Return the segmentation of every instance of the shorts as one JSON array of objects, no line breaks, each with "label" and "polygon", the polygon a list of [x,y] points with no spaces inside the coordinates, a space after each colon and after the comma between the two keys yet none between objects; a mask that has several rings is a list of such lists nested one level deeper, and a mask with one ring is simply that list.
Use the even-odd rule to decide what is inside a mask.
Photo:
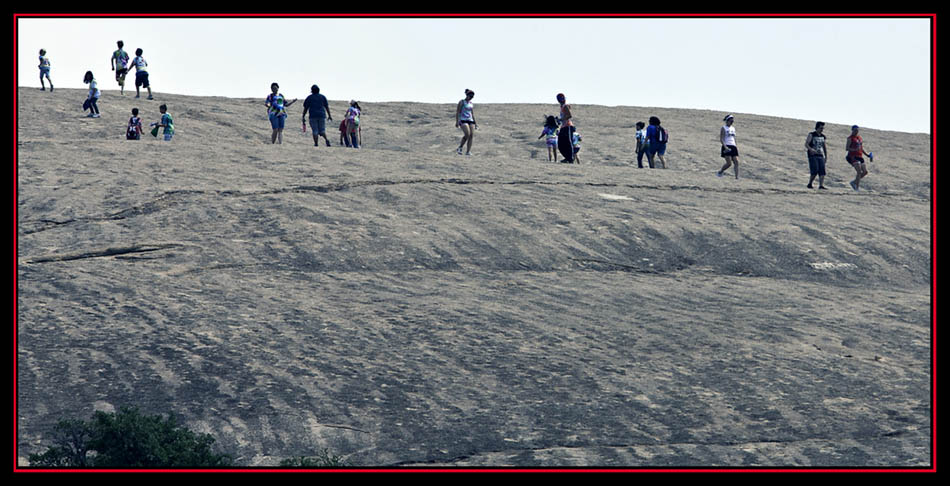
[{"label": "shorts", "polygon": [[174,132],[167,132],[163,134],[164,136],[164,141],[171,141],[172,138],[174,134]]},{"label": "shorts", "polygon": [[148,72],[138,71],[135,78],[135,87],[141,87],[148,88],[150,87],[149,82],[148,76]]},{"label": "shorts", "polygon": [[476,123],[472,120],[460,120],[459,122],[461,127],[461,124],[466,124],[473,125]]},{"label": "shorts", "polygon": [[661,155],[665,155],[665,151],[668,144],[664,142],[662,143],[651,143],[646,147],[645,151],[649,157],[657,154]]},{"label": "shorts", "polygon": [[271,113],[273,114],[269,114],[269,118],[271,125],[273,129],[284,129],[285,123],[286,115],[277,114]]},{"label": "shorts", "polygon": [[43,76],[49,77],[50,69],[49,67],[40,67],[40,74],[41,78]]},{"label": "shorts", "polygon": [[821,176],[826,176],[825,163],[825,158],[822,156],[813,155],[809,155],[808,157],[810,172],[812,176],[820,175]]},{"label": "shorts", "polygon": [[725,158],[726,157],[738,157],[739,155],[737,147],[733,145],[729,145],[724,148],[721,147],[721,157]]},{"label": "shorts", "polygon": [[321,135],[326,135],[326,117],[317,117],[319,118],[310,117],[309,120],[312,131],[316,134]]},{"label": "shorts", "polygon": [[124,68],[118,68],[120,69],[116,69],[116,80],[122,83],[124,82],[127,72],[128,74],[128,69]]},{"label": "shorts", "polygon": [[853,165],[858,164],[864,164],[865,162],[863,158],[864,157],[847,155],[846,158],[849,164]]},{"label": "shorts", "polygon": [[557,137],[552,139],[546,139],[546,144],[548,147],[552,147],[556,148],[558,145]]}]

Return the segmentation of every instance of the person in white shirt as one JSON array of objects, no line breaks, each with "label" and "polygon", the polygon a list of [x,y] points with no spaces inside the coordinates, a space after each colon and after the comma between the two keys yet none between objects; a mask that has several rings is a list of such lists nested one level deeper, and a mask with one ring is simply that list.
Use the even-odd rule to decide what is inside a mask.
[{"label": "person in white shirt", "polygon": [[136,56],[133,60],[131,65],[135,65],[136,71],[135,83],[136,89],[136,98],[140,98],[140,87],[145,87],[148,91],[149,94],[147,98],[149,100],[153,100],[152,92],[149,81],[149,75],[147,69],[147,63],[142,55],[144,51],[139,47],[136,51]]},{"label": "person in white shirt", "polygon": [[90,85],[89,91],[86,100],[83,105],[84,112],[88,109],[91,113],[87,117],[95,118],[99,118],[100,116],[97,102],[101,95],[100,91],[98,88],[97,83],[91,71],[87,71],[84,77],[84,83]]},{"label": "person in white shirt", "polygon": [[645,123],[641,121],[636,123],[636,132],[635,136],[637,144],[636,149],[638,168],[643,168],[642,160],[647,146]]},{"label": "person in white shirt", "polygon": [[733,125],[734,121],[734,117],[730,114],[724,118],[725,125],[720,129],[721,153],[721,157],[725,159],[725,163],[721,169],[717,172],[717,177],[722,177],[725,170],[734,165],[735,180],[739,178],[739,155],[736,143],[736,131]]}]

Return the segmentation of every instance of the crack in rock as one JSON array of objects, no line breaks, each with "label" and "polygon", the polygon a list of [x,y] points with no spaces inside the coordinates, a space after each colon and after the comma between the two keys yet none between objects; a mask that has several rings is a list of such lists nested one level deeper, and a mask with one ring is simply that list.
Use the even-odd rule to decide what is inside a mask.
[{"label": "crack in rock", "polygon": [[33,264],[39,263],[60,262],[84,259],[114,256],[157,251],[169,248],[183,246],[179,244],[167,243],[165,244],[146,244],[123,247],[112,247],[98,250],[61,254],[57,254],[45,256],[27,260],[26,263]]}]

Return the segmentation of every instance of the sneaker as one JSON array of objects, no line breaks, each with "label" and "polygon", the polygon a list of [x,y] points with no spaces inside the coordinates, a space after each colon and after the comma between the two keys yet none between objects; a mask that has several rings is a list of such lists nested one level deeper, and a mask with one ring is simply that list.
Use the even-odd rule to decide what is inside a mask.
[{"label": "sneaker", "polygon": [[458,148],[456,152],[457,152],[458,155],[463,155],[462,150],[461,148]]},{"label": "sneaker", "polygon": [[723,176],[722,172],[721,171],[717,171],[717,174],[716,174],[718,178],[722,178]]},{"label": "sneaker", "polygon": [[92,115],[92,118],[100,118],[100,114],[97,113]]},{"label": "sneaker", "polygon": [[327,139],[326,141],[326,146],[329,147],[331,146],[331,144]]},{"label": "sneaker", "polygon": [[141,96],[137,94],[135,97],[135,99],[139,99],[140,97]]},{"label": "sneaker", "polygon": [[147,100],[154,100],[153,96],[149,95],[147,98]]},{"label": "sneaker", "polygon": [[46,91],[45,87],[43,87],[42,86],[41,91]]},{"label": "sneaker", "polygon": [[821,190],[825,190],[828,189],[824,186],[819,186],[819,189]]},{"label": "sneaker", "polygon": [[810,189],[813,189],[813,186],[810,182],[806,187]]},{"label": "sneaker", "polygon": [[472,156],[474,155],[470,152],[466,152],[465,155],[466,156]]},{"label": "sneaker", "polygon": [[52,84],[51,83],[50,92],[53,92],[54,88]]},{"label": "sneaker", "polygon": [[852,181],[849,183],[853,190],[858,191],[858,189],[854,182],[855,181]]}]

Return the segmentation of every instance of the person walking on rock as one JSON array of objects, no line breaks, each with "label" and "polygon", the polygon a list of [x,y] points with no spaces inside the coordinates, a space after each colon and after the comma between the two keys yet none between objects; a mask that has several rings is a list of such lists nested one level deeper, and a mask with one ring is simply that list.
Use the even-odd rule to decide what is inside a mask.
[{"label": "person walking on rock", "polygon": [[97,104],[98,99],[101,97],[101,93],[98,88],[97,83],[92,72],[88,70],[84,77],[84,83],[90,85],[86,100],[83,105],[83,111],[90,110],[88,117],[95,118],[99,118],[100,116],[99,110]]},{"label": "person walking on rock", "polygon": [[284,96],[279,91],[279,86],[276,82],[271,84],[271,93],[265,100],[265,105],[268,110],[268,116],[273,130],[272,135],[272,144],[277,143],[282,144],[282,133],[285,126],[285,122],[287,115],[286,108],[292,105],[296,99],[287,103]]},{"label": "person walking on rock", "polygon": [[856,171],[856,178],[849,183],[855,191],[859,191],[860,182],[868,173],[867,166],[862,156],[868,156],[871,162],[873,159],[873,155],[865,151],[863,147],[863,139],[858,135],[859,131],[859,126],[853,125],[851,134],[847,139],[846,148],[847,154],[846,159]]},{"label": "person walking on rock", "polygon": [[45,85],[44,78],[49,81],[50,87],[50,92],[52,92],[54,88],[53,84],[50,78],[50,73],[51,65],[48,57],[46,57],[46,49],[40,49],[39,54],[39,73],[41,84],[41,90],[45,92]]},{"label": "person walking on rock", "polygon": [[557,93],[556,98],[560,107],[560,117],[561,128],[558,134],[558,149],[565,158],[561,163],[574,163],[575,159],[574,155],[573,144],[574,139],[573,135],[576,130],[574,123],[571,105],[567,104],[566,97],[563,93]]},{"label": "person walking on rock", "polygon": [[462,148],[467,144],[466,156],[471,156],[471,150],[474,136],[474,132],[477,128],[477,123],[474,116],[474,107],[472,100],[475,94],[473,90],[465,89],[465,98],[459,101],[457,106],[456,121],[456,127],[463,131],[463,136],[460,144],[457,150],[457,154],[462,155]]},{"label": "person walking on rock", "polygon": [[826,189],[823,183],[826,173],[827,152],[825,138],[823,131],[825,123],[820,121],[815,124],[815,130],[806,136],[805,146],[807,151],[810,174],[810,178],[807,187],[812,190],[814,178],[818,177],[819,181],[819,189]]},{"label": "person walking on rock", "polygon": [[725,125],[721,127],[720,133],[721,149],[721,157],[725,159],[725,163],[721,169],[717,172],[717,177],[722,177],[724,173],[730,166],[734,165],[735,180],[739,179],[739,153],[737,148],[736,135],[736,131],[734,125],[734,116],[730,114],[724,118]]},{"label": "person walking on rock", "polygon": [[[664,157],[668,140],[668,132],[661,126],[661,122],[659,118],[655,116],[651,116],[649,120],[649,125],[646,130],[646,138],[648,142],[645,150],[648,158],[648,163],[651,168],[659,167],[665,169],[665,161]],[[654,163],[654,157],[658,158],[659,164]]]},{"label": "person walking on rock", "polygon": [[117,43],[118,49],[114,51],[110,62],[112,69],[116,74],[116,80],[120,88],[120,94],[124,96],[124,84],[128,68],[129,56],[123,49],[124,44],[122,40],[118,40]]},{"label": "person walking on rock", "polygon": [[314,84],[311,88],[311,94],[305,100],[303,107],[302,122],[306,119],[308,111],[310,115],[309,119],[314,143],[314,146],[319,146],[319,136],[323,137],[327,147],[331,146],[326,134],[326,121],[332,121],[327,98],[320,94],[320,90],[318,86]]},{"label": "person walking on rock", "polygon": [[143,51],[140,47],[136,51],[136,56],[131,63],[136,67],[135,85],[136,87],[136,94],[135,98],[140,98],[140,87],[145,87],[148,91],[148,100],[153,100],[152,92],[149,81],[149,74],[147,68],[148,64],[142,56]]}]

